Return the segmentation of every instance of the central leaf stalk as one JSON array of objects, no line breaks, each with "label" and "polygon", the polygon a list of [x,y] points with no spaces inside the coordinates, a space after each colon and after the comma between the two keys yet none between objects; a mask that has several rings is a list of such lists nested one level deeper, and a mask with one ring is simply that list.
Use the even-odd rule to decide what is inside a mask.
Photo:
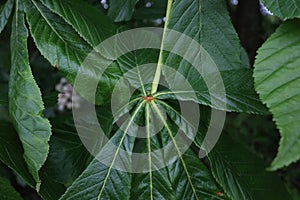
[{"label": "central leaf stalk", "polygon": [[171,10],[173,2],[173,0],[168,0],[166,15],[166,19],[165,23],[164,28],[161,45],[159,55],[157,67],[156,71],[152,85],[151,92],[153,94],[157,92],[157,90],[159,82],[161,75],[162,68],[163,62],[162,58],[163,56],[164,43],[166,31],[169,21]]},{"label": "central leaf stalk", "polygon": [[147,103],[151,103],[154,99],[155,101],[155,99],[151,93],[150,95],[146,96],[141,96],[142,100],[143,98]]}]

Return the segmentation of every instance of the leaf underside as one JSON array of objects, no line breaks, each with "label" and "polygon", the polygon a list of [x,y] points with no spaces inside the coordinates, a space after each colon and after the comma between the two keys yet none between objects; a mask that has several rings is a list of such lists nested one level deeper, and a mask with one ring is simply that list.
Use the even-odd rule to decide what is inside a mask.
[{"label": "leaf underside", "polygon": [[270,169],[275,170],[286,166],[300,158],[299,149],[300,151],[300,143],[298,142],[300,137],[300,127],[299,123],[300,115],[300,92],[299,88],[300,82],[300,66],[299,68],[300,58],[299,54],[300,48],[299,29],[300,21],[295,19],[283,23],[276,31],[263,45],[259,50],[255,63],[254,78],[255,76],[255,87],[264,103],[268,106],[273,116],[273,118],[281,134],[281,138],[278,153],[275,159],[271,165]]},{"label": "leaf underside", "polygon": [[51,127],[49,121],[41,115],[43,113],[44,107],[40,91],[34,79],[28,62],[27,41],[28,33],[25,24],[23,11],[18,9],[20,5],[17,0],[16,5],[16,10],[13,21],[11,39],[11,67],[9,83],[9,112],[24,148],[24,158],[28,166],[30,172],[37,183],[37,190],[39,190],[40,180],[38,172],[44,163],[47,157],[49,149],[48,141],[49,141],[51,133]]}]

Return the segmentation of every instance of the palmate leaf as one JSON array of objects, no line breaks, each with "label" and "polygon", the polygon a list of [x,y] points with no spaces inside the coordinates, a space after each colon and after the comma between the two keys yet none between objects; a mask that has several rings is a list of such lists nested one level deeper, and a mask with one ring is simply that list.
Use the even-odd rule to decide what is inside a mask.
[{"label": "palmate leaf", "polygon": [[299,54],[300,48],[300,41],[299,37],[300,31],[299,27],[300,21],[295,19],[283,23],[276,31],[263,45],[259,50],[255,63],[254,78],[255,76],[255,87],[260,95],[260,97],[270,110],[273,115],[273,118],[281,134],[281,138],[277,156],[271,165],[271,169],[275,170],[288,165],[300,158],[300,146],[299,142],[300,134],[300,127],[299,123],[300,115],[300,92],[299,88],[300,82],[300,58]]},{"label": "palmate leaf", "polygon": [[30,172],[37,183],[36,188],[38,191],[41,183],[39,175],[39,171],[46,159],[49,150],[49,146],[48,142],[51,134],[51,127],[49,121],[42,116],[42,114],[44,107],[40,91],[34,79],[28,62],[27,43],[28,32],[25,25],[24,16],[23,11],[19,9],[19,1],[16,1],[16,9],[12,26],[11,43],[11,67],[9,83],[9,112],[15,127],[18,133],[24,149],[24,158],[28,166]]},{"label": "palmate leaf", "polygon": [[0,14],[0,33],[2,32],[6,25],[13,9],[14,1],[15,0],[8,0],[2,7],[1,5]]},{"label": "palmate leaf", "polygon": [[[236,193],[232,192],[240,184],[232,184],[236,179],[231,179],[225,183],[221,179],[223,174],[216,176],[222,187],[217,184],[212,175],[205,165],[196,155],[192,149],[182,152],[180,146],[186,140],[183,135],[181,142],[174,141],[182,116],[174,118],[177,114],[169,101],[172,97],[158,94],[157,98],[150,103],[140,97],[130,109],[131,118],[124,122],[120,128],[109,133],[113,122],[106,118],[107,113],[102,114],[104,121],[109,122],[106,133],[110,136],[111,142],[117,146],[112,150],[108,142],[99,154],[110,164],[106,165],[94,159],[84,171],[68,189],[61,199],[141,199],[149,198],[156,199],[228,199],[227,194],[232,198],[239,197],[242,190]],[[84,58],[97,44],[110,35],[103,32],[96,19],[106,22],[106,18],[90,7],[79,1],[68,1],[26,0],[25,4],[27,20],[34,40],[41,53],[54,65],[58,64],[59,68],[66,76],[72,82]],[[227,25],[231,26],[224,4],[215,4],[205,1],[201,3],[203,10],[199,10],[201,1],[195,1],[180,5],[180,1],[175,1],[169,24],[178,22],[185,24],[184,20],[176,15],[176,9],[185,9],[188,4],[188,10],[196,8],[196,13],[190,12],[191,16],[209,21],[211,16],[215,20],[213,13],[205,13],[212,5],[216,13],[221,13],[225,20],[217,21],[213,23],[196,23],[196,31],[201,30],[196,38],[213,55],[213,59],[221,72],[231,102],[226,102],[231,110],[251,112],[264,112],[264,107],[255,103],[259,102],[255,96],[252,89],[251,74],[245,61],[245,53],[238,43],[237,37],[233,29],[228,30]],[[56,187],[60,185],[55,181],[66,184],[70,184],[84,168],[87,162],[80,166],[76,152],[68,150],[70,145],[61,135],[53,140],[53,154],[49,156],[49,162],[42,170],[42,179],[48,179]],[[113,70],[108,72],[108,79],[110,74],[118,79],[126,71],[138,65],[153,60],[157,60],[157,52],[151,54],[144,53],[135,53],[116,59],[120,67],[115,63]],[[165,157],[174,152],[180,157],[157,171],[154,160],[166,161],[160,157],[152,156],[150,152],[171,143],[176,147],[160,152]],[[146,139],[137,139],[129,135],[128,130],[139,132],[130,125],[140,123],[145,125],[147,135]],[[136,162],[150,171],[138,174],[120,171],[114,168],[117,162],[127,169],[136,167]],[[121,149],[130,152],[138,151],[147,154],[147,159],[137,160],[132,156],[124,157],[120,154]],[[138,81],[137,72],[134,79],[127,78],[132,86],[141,86],[145,91],[141,96],[149,95],[149,87]],[[48,172],[55,168],[55,164],[63,162],[70,171],[62,176],[60,176],[63,170],[58,167],[59,171],[56,171],[53,178]],[[228,31],[225,36],[220,33],[211,36],[207,31],[213,24],[218,24],[219,29]],[[163,126],[159,133],[150,137],[154,130],[156,122],[151,114],[150,109]],[[208,95],[201,88],[200,82],[187,76],[197,91],[204,96]],[[188,63],[183,65],[180,59],[180,68],[173,67],[184,74],[190,70]],[[103,90],[102,96],[107,96],[112,89],[109,79],[102,82],[109,82]],[[53,198],[47,190],[46,199],[57,199],[64,188],[62,185]],[[186,127],[181,130],[189,139],[193,129]],[[188,26],[181,31],[195,39],[194,32],[190,31]],[[210,105],[207,97],[195,101],[202,104]],[[168,117],[164,118],[161,110],[161,106],[165,107]],[[176,63],[171,54],[165,63],[172,62]],[[66,154],[58,157],[59,146]],[[246,97],[240,98],[240,91],[247,92]],[[232,83],[232,79],[240,80],[244,85],[237,83]],[[192,100],[183,95],[181,100]],[[111,62],[111,60],[103,58],[103,62]],[[166,77],[167,81],[172,77]],[[118,117],[125,113],[121,112]],[[67,165],[73,163],[72,167]],[[123,94],[119,94],[121,99]],[[79,140],[75,140],[77,145]]]},{"label": "palmate leaf", "polygon": [[[238,176],[239,171],[231,170],[227,171],[223,174],[213,174],[222,186],[218,185],[206,165],[197,156],[190,147],[184,153],[181,148],[188,138],[192,139],[193,129],[187,125],[179,126],[183,124],[182,117],[171,102],[176,103],[178,102],[170,95],[161,99],[163,91],[159,91],[153,99],[149,101],[143,98],[151,92],[148,86],[144,85],[143,76],[139,76],[139,69],[138,65],[157,60],[157,52],[148,53],[142,50],[119,57],[117,61],[120,66],[122,73],[136,67],[138,68],[134,73],[128,75],[128,84],[138,89],[139,94],[134,106],[130,106],[130,117],[126,119],[118,129],[113,129],[110,139],[96,156],[106,164],[94,159],[82,174],[71,185],[60,199],[143,199],[147,198],[154,199],[219,199],[240,198],[247,189],[240,177],[236,177],[224,183],[224,176],[232,175]],[[211,53],[217,50],[220,58],[214,56],[219,69],[223,74],[227,88],[231,92],[233,104],[230,109],[249,112],[264,112],[264,107],[259,104],[259,110],[255,107],[259,101],[253,90],[251,71],[247,71],[247,64],[243,65],[245,53],[238,44],[236,33],[232,29],[226,36],[231,37],[230,41],[234,43],[233,47],[228,55],[220,49],[210,49],[209,42],[215,40],[209,40],[202,35],[203,42]],[[146,138],[137,139],[128,132],[138,134],[140,130],[132,125],[139,124],[145,128]],[[125,156],[120,153],[125,150],[127,152],[137,152],[146,154],[146,158],[138,159],[130,154]],[[168,148],[160,152],[161,158],[150,153],[168,144],[173,144],[172,148]],[[239,80],[245,80],[246,86],[241,86],[237,83],[230,83],[232,76]],[[163,126],[159,133],[152,137],[158,120]],[[174,153],[179,157],[169,163],[165,159]],[[249,96],[238,99],[240,90],[247,91]],[[129,173],[140,167],[148,170],[145,172]],[[163,168],[159,168],[156,164],[157,159],[165,164]],[[259,196],[255,191],[249,196],[245,197],[249,199]],[[189,3],[198,10],[200,1],[196,1],[198,6],[193,5],[194,1]],[[172,11],[170,16],[176,21],[176,12]],[[218,158],[221,165],[229,161]],[[187,65],[182,65],[182,71],[189,70]],[[224,53],[228,59],[232,57],[233,64],[224,58]],[[182,95],[182,100],[195,100]],[[227,13],[224,9],[224,4],[220,4],[221,11]],[[207,105],[203,99],[195,102]],[[173,138],[178,135],[182,138],[178,141]],[[59,13],[57,8],[52,7],[53,12]],[[192,15],[200,18],[198,11]],[[121,165],[123,171],[114,168]],[[230,24],[227,14],[225,23]],[[122,99],[122,93],[118,93],[118,98]],[[206,5],[215,5],[205,1]],[[66,15],[60,14],[67,21]],[[165,110],[167,117],[163,118]],[[117,118],[125,113],[121,112]],[[165,76],[166,80],[172,78]],[[209,114],[202,117],[208,118]],[[265,186],[258,189],[264,190]],[[72,24],[71,19],[67,22]],[[113,149],[111,143],[115,144]],[[193,83],[197,90],[197,85]],[[199,93],[204,92],[199,89]],[[218,23],[222,25],[223,21]]]},{"label": "palmate leaf", "polygon": [[289,18],[287,19],[294,18],[299,18],[300,16],[300,2],[295,0],[262,0],[262,1],[264,4],[272,13],[281,18],[284,19]]},{"label": "palmate leaf", "polygon": [[[235,139],[231,137],[224,131],[218,141],[218,142],[212,150],[207,156],[210,162],[212,173],[230,199],[249,199],[253,200],[270,198],[275,199],[290,199],[284,185],[275,173],[265,172],[266,164],[259,158],[251,152]],[[202,105],[200,114],[201,118],[198,132],[193,142],[200,148],[202,148],[203,140],[204,137],[207,133],[210,121],[210,111],[208,107],[203,107]],[[189,120],[182,116],[179,111],[175,108],[163,103],[166,109],[171,109],[174,113],[170,117],[179,124],[182,123],[186,130],[193,129],[193,128]],[[210,128],[216,129],[209,134],[214,134],[218,130],[211,126]],[[210,141],[207,139],[208,146]]]},{"label": "palmate leaf", "polygon": [[[122,125],[125,129],[117,131],[111,139],[117,145],[117,149],[111,149],[108,144],[103,148],[98,156],[109,160],[109,165],[107,166],[95,159],[82,174],[68,189],[61,199],[143,199],[147,198],[154,199],[226,199],[225,194],[221,197],[216,194],[221,190],[217,185],[206,167],[190,149],[181,156],[174,162],[163,168],[158,170],[153,170],[157,167],[153,161],[162,158],[153,156],[149,153],[160,147],[168,144],[174,142],[173,136],[176,125],[171,121],[162,119],[165,127],[160,133],[161,137],[157,135],[150,137],[150,133],[153,129],[152,118],[150,118],[149,109],[153,109],[158,116],[162,116],[161,112],[155,102],[149,104],[144,101],[140,101],[132,113],[132,118],[130,118]],[[139,131],[131,127],[134,122],[142,120],[140,114],[145,114],[145,125],[148,136],[143,142],[137,142],[134,137],[128,135],[129,130]],[[122,149],[131,152],[136,148],[149,155],[147,160],[132,160],[135,158],[130,156],[123,158],[119,152]],[[129,169],[137,164],[139,167],[144,166],[150,170],[146,173],[132,173],[120,171],[113,168],[117,163],[127,169]],[[167,149],[166,152],[161,152],[166,156],[175,149]],[[180,151],[179,144],[176,143],[177,151]]]}]

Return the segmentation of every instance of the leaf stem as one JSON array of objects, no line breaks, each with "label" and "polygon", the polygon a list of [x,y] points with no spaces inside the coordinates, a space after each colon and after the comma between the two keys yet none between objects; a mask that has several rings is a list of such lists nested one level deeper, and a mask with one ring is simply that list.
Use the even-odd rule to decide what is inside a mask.
[{"label": "leaf stem", "polygon": [[147,134],[147,138],[148,142],[147,140],[148,156],[148,162],[150,183],[150,199],[153,200],[153,187],[152,178],[153,180],[152,175],[152,166],[151,149],[151,143],[150,126],[150,119],[149,104],[146,104],[146,126]]},{"label": "leaf stem", "polygon": [[162,68],[163,62],[163,55],[164,44],[165,36],[167,28],[167,27],[169,23],[170,14],[173,2],[173,0],[168,0],[166,15],[166,19],[165,23],[164,28],[162,39],[159,56],[157,67],[155,74],[154,79],[152,84],[151,93],[152,94],[156,93],[157,91],[158,86],[161,75]]}]

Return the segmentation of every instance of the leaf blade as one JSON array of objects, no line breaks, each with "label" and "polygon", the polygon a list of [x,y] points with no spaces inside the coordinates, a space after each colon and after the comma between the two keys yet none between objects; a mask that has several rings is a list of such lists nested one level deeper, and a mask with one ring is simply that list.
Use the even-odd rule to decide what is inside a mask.
[{"label": "leaf blade", "polygon": [[289,195],[277,174],[265,171],[266,165],[262,160],[248,150],[236,140],[227,135],[224,131],[220,139],[215,147],[208,155],[214,176],[219,183],[231,199],[248,199],[250,200],[271,198],[279,200],[282,199],[290,199]]},{"label": "leaf blade", "polygon": [[278,153],[272,164],[270,169],[275,170],[285,166],[299,159],[300,157],[299,151],[300,145],[296,142],[300,136],[299,125],[297,122],[300,116],[300,109],[299,105],[300,101],[300,95],[298,87],[300,83],[300,78],[298,75],[300,71],[299,65],[300,59],[296,52],[299,52],[300,48],[298,35],[300,32],[298,27],[300,23],[299,19],[297,19],[284,22],[268,40],[264,44],[259,50],[255,63],[254,77],[255,79],[255,87],[264,103],[268,106],[271,112],[282,137],[281,138]]},{"label": "leaf blade", "polygon": [[116,29],[115,25],[111,22],[109,18],[103,14],[98,10],[95,7],[91,6],[80,0],[72,1],[68,0],[64,1],[48,0],[41,0],[42,3],[53,12],[59,15],[75,29],[84,40],[88,42],[92,47],[96,47],[98,45],[103,41],[109,37],[116,33]]},{"label": "leaf blade", "polygon": [[22,198],[20,194],[12,187],[8,181],[3,178],[0,177],[0,191],[1,189],[0,197],[1,199],[12,200],[22,200]]},{"label": "leaf blade", "polygon": [[9,0],[1,7],[0,16],[0,34],[3,31],[5,27],[12,12],[14,3],[14,0]]},{"label": "leaf blade", "polygon": [[109,5],[108,16],[112,18],[115,22],[128,21],[130,20],[133,14],[135,7],[136,3],[140,0],[111,0],[109,3]]},{"label": "leaf blade", "polygon": [[13,22],[11,41],[11,53],[12,55],[11,60],[12,66],[10,74],[9,87],[9,112],[24,148],[24,158],[28,166],[30,172],[33,176],[36,182],[37,182],[36,189],[39,190],[40,180],[38,172],[46,160],[49,150],[49,146],[48,142],[51,134],[51,126],[48,120],[41,115],[44,107],[40,91],[34,79],[28,62],[27,43],[28,32],[25,25],[24,17],[24,13],[18,9],[19,4],[17,0],[16,6],[16,10]]},{"label": "leaf blade", "polygon": [[[182,36],[177,35],[170,32],[165,39],[164,44],[168,49],[172,49],[172,53],[164,53],[163,60],[164,64],[174,69],[180,73],[175,73],[163,66],[163,73],[171,89],[175,92],[182,87],[182,81],[188,81],[194,91],[189,91],[196,94],[196,99],[181,94],[182,100],[193,100],[201,104],[211,106],[217,109],[229,111],[265,114],[268,111],[260,101],[253,87],[253,79],[251,75],[252,71],[248,68],[249,64],[245,51],[239,43],[239,40],[228,15],[225,2],[213,1],[175,1],[170,14],[170,19],[167,25],[168,28],[179,32]],[[216,99],[215,104],[211,99]],[[181,56],[178,56],[178,52],[181,52]],[[208,80],[212,84],[207,84]],[[225,91],[221,90],[223,86]]]}]

